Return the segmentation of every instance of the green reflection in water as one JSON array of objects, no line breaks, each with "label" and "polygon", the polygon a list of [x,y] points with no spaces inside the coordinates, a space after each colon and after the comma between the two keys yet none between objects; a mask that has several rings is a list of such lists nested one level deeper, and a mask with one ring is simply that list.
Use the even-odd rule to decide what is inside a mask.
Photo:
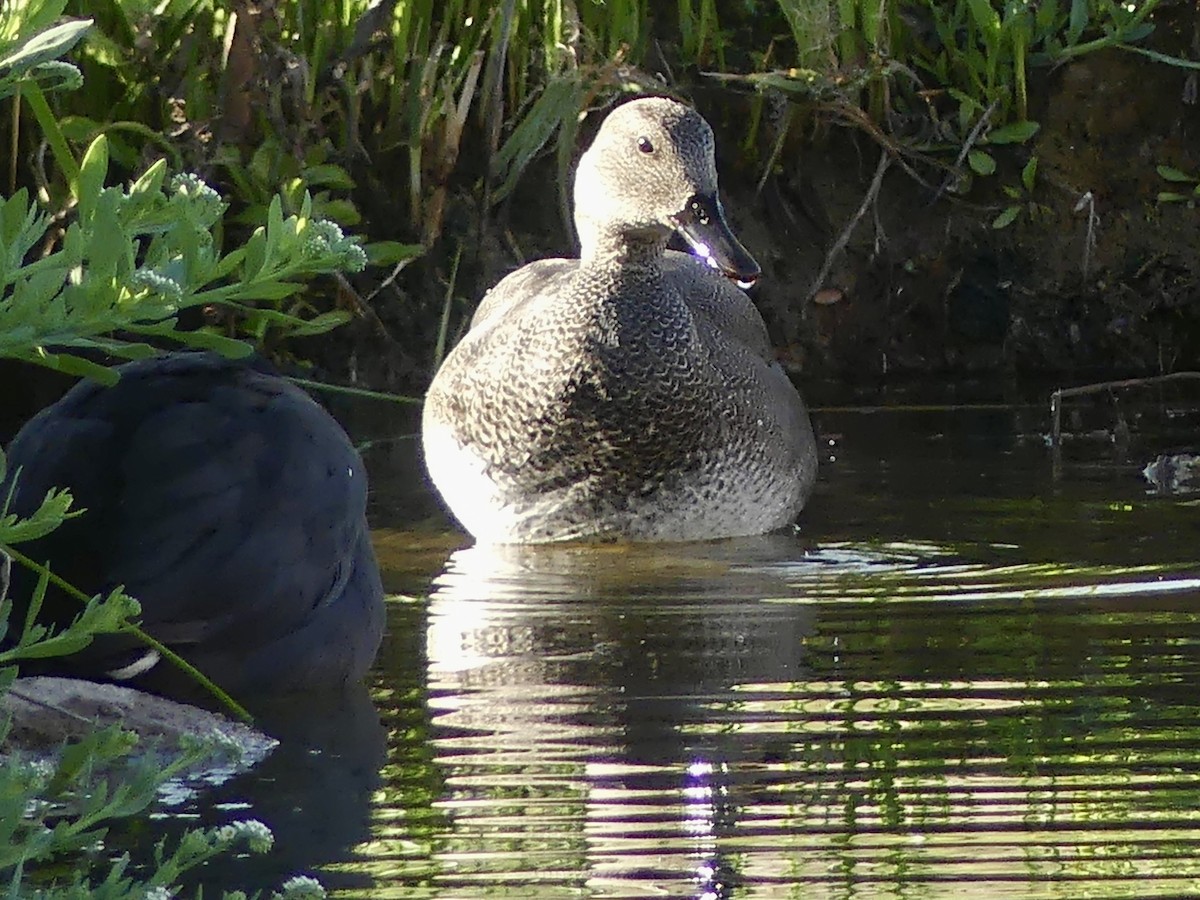
[{"label": "green reflection in water", "polygon": [[[1179,896],[1200,887],[1200,720],[1191,688],[1200,673],[1200,635],[1194,567],[980,563],[953,552],[911,544],[886,546],[826,545],[802,559],[762,559],[742,565],[675,558],[656,568],[653,555],[613,548],[547,554],[554,583],[521,580],[540,570],[526,558],[498,580],[447,580],[426,609],[414,603],[393,612],[393,628],[425,634],[387,657],[379,699],[391,728],[391,756],[374,812],[374,835],[347,869],[371,876],[373,897],[980,897]],[[758,593],[731,597],[729,584]]]}]

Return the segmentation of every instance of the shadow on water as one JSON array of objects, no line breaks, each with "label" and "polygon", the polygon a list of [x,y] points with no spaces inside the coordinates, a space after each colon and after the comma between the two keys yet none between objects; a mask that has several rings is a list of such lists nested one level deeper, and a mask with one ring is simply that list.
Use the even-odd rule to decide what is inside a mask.
[{"label": "shadow on water", "polygon": [[[1045,411],[1023,407],[972,411],[827,412],[817,418],[828,459],[798,534],[674,546],[573,545],[535,548],[468,548],[441,523],[378,530],[377,541],[392,589],[430,598],[392,601],[389,632],[371,689],[387,751],[368,737],[352,778],[318,784],[296,756],[250,774],[219,799],[227,811],[234,795],[275,826],[270,809],[289,809],[297,835],[328,829],[289,852],[322,866],[321,879],[344,896],[385,897],[984,897],[1177,896],[1200,890],[1200,632],[1196,502],[1192,494],[1155,494],[1138,473],[1167,434],[1161,427],[1116,443],[1103,435],[1068,445],[1056,476],[1044,441]],[[387,499],[416,492],[411,445],[387,450],[403,483],[391,485],[372,456],[380,523],[388,520]],[[335,835],[330,792],[347,812]],[[348,759],[349,732],[333,725]]]}]

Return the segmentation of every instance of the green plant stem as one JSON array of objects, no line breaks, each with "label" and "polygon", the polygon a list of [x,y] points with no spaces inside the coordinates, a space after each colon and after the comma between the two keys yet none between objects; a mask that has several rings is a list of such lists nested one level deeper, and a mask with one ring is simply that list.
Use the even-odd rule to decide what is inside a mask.
[{"label": "green plant stem", "polygon": [[93,133],[92,137],[118,132],[122,132],[135,134],[154,144],[170,157],[172,169],[178,171],[184,168],[182,153],[172,141],[161,133],[139,122],[131,121],[119,121],[106,124]]},{"label": "green plant stem", "polygon": [[1138,54],[1159,62],[1186,69],[1200,70],[1200,61],[1171,56],[1153,50],[1123,43],[1118,43],[1113,46],[1117,49]]},{"label": "green plant stem", "polygon": [[[1119,28],[1114,32],[1088,42],[1065,47],[1054,57],[1058,59],[1068,59],[1106,48],[1117,47],[1132,49],[1124,41],[1123,34],[1127,29],[1141,24],[1154,10],[1158,4],[1156,0],[1142,4],[1123,29]],[[1179,58],[1178,62],[1182,64],[1188,62]],[[1177,58],[1166,58],[1173,60]]]},{"label": "green plant stem", "polygon": [[1026,70],[1027,50],[1027,43],[1023,36],[1014,35],[1013,42],[1013,54],[1014,76],[1016,91],[1018,121],[1025,122],[1028,118],[1027,79]]},{"label": "green plant stem", "polygon": [[394,403],[419,405],[424,403],[423,398],[399,395],[359,388],[330,384],[303,378],[289,376],[288,380],[297,385],[307,389],[342,395],[375,400],[380,400]]},{"label": "green plant stem", "polygon": [[16,189],[17,166],[19,149],[20,123],[20,95],[13,97],[11,131],[8,188],[8,196],[12,196]]},{"label": "green plant stem", "polygon": [[450,313],[460,260],[462,253],[462,244],[460,243],[457,248],[451,266],[451,270],[442,312],[434,353],[434,366],[440,366],[445,354],[449,327]]},{"label": "green plant stem", "polygon": [[51,110],[41,89],[34,82],[28,82],[22,85],[19,96],[26,100],[49,144],[56,161],[66,177],[73,195],[77,193],[80,170],[79,165],[71,151],[55,116]]},{"label": "green plant stem", "polygon": [[[248,723],[253,721],[250,714],[226,692],[190,663],[137,625],[131,623],[128,631],[197,682],[234,715],[241,720]],[[89,596],[44,566],[7,544],[0,544],[0,551],[10,556],[13,560],[47,576],[52,583],[69,595],[85,604],[92,600]]]}]

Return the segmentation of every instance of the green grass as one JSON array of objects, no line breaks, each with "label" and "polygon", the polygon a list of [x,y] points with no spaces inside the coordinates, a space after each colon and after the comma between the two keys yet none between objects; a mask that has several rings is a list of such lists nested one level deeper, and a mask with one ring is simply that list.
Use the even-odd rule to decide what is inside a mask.
[{"label": "green grass", "polygon": [[[536,160],[552,158],[564,209],[570,166],[578,150],[582,114],[604,107],[621,94],[658,90],[687,96],[713,90],[750,93],[736,166],[768,172],[786,143],[817,120],[859,128],[894,151],[959,170],[969,151],[1031,138],[1037,131],[1030,95],[1037,74],[1066,60],[1107,49],[1138,53],[1175,65],[1196,65],[1146,48],[1162,0],[769,0],[649,2],[645,0],[399,0],[306,0],[268,5],[238,18],[235,0],[66,0],[66,12],[95,17],[95,26],[73,55],[85,79],[80,90],[32,92],[0,125],[0,146],[8,147],[9,193],[22,186],[41,197],[44,210],[57,219],[70,218],[73,202],[71,161],[103,134],[116,178],[133,178],[155,159],[204,174],[232,206],[217,236],[233,245],[245,240],[279,195],[284,215],[297,215],[307,194],[313,213],[363,234],[368,260],[383,269],[343,283],[367,295],[417,255],[429,252],[434,284],[444,282],[459,244],[479,245],[494,211],[509,201]],[[411,314],[415,354],[429,360],[439,331],[442,290],[425,288]],[[330,309],[330,299],[308,294],[273,306],[280,315],[311,315]],[[894,122],[933,117],[937,126],[893,133]],[[26,8],[43,19],[65,0],[37,0]],[[475,264],[467,253],[459,281],[470,286]],[[261,321],[248,333],[262,341],[269,331]]]}]

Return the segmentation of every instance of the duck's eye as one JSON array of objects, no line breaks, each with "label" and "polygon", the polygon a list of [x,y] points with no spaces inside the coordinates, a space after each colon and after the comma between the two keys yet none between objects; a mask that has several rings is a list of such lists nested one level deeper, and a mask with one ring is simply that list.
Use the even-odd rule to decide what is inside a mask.
[{"label": "duck's eye", "polygon": [[638,148],[642,153],[649,154],[654,152],[654,146],[651,140],[645,136],[640,136],[637,140],[637,144]]}]

